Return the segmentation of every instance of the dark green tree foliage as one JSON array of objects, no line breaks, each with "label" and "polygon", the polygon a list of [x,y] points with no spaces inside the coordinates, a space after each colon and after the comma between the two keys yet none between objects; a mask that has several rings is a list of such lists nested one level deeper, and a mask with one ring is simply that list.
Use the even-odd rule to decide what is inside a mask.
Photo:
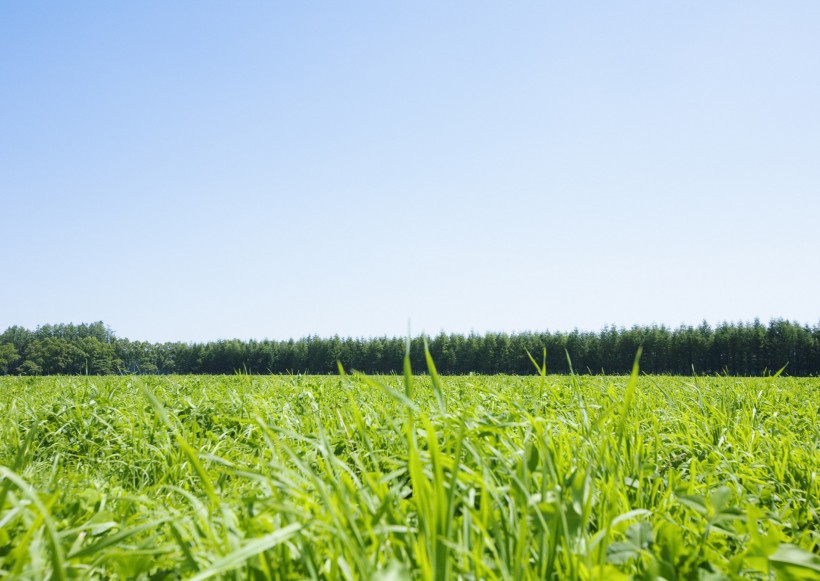
[{"label": "dark green tree foliage", "polygon": [[[641,368],[645,373],[690,375],[697,374],[759,375],[773,373],[788,363],[785,373],[797,376],[820,375],[820,324],[812,327],[776,318],[765,325],[756,320],[752,323],[722,323],[713,328],[706,323],[673,329],[663,326],[622,328],[608,327],[598,332],[533,332],[513,334],[498,333],[459,335],[441,333],[433,337],[418,337],[411,340],[410,357],[414,371],[425,371],[424,340],[428,345],[440,374],[529,374],[534,371],[526,351],[538,356],[547,348],[547,368],[550,373],[569,373],[568,356],[576,373],[629,373],[638,347],[643,346]],[[43,374],[137,374],[336,373],[338,360],[346,369],[370,373],[400,373],[405,350],[405,338],[321,338],[316,336],[284,341],[242,341],[235,339],[204,343],[153,343],[117,338],[112,330],[101,322],[89,324],[44,325],[32,331],[14,325],[0,335],[0,373],[32,375]]]},{"label": "dark green tree foliage", "polygon": [[8,373],[9,366],[19,360],[20,356],[15,347],[12,343],[0,344],[0,370],[4,375]]},{"label": "dark green tree foliage", "polygon": [[0,336],[0,344],[10,344],[14,346],[15,350],[19,353],[24,353],[27,349],[28,345],[34,340],[34,332],[19,326],[13,326],[5,330]]},{"label": "dark green tree foliage", "polygon": [[18,326],[10,327],[0,335],[0,351],[6,345],[12,346],[19,355],[15,360],[9,362],[6,368],[7,373],[32,375],[45,374],[114,374],[123,371],[122,361],[117,351],[119,342],[111,329],[101,322],[76,325],[71,324],[45,325],[31,331]]}]

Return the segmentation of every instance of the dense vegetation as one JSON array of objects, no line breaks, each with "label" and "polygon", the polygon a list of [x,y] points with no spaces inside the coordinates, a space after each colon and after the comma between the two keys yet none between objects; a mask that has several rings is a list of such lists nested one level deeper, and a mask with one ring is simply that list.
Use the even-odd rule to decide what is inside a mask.
[{"label": "dense vegetation", "polygon": [[[797,376],[820,375],[820,324],[813,327],[783,320],[772,320],[767,326],[760,323],[724,323],[713,328],[705,323],[697,327],[685,326],[675,329],[660,326],[605,329],[599,333],[575,331],[569,332],[469,335],[441,334],[426,339],[441,373],[451,375],[472,373],[489,374],[527,374],[531,369],[527,351],[540,353],[545,346],[548,354],[547,368],[553,373],[569,373],[568,354],[576,370],[591,373],[629,373],[637,347],[643,346],[642,370],[654,374],[723,374],[757,376],[776,371],[788,363],[785,374]],[[405,341],[400,338],[308,338],[284,341],[249,341],[229,340],[206,343],[153,343],[117,338],[109,327],[101,323],[75,325],[44,325],[33,331],[13,326],[0,335],[0,373],[21,375],[82,374],[231,374],[237,372],[335,374],[338,360],[347,368],[367,373],[400,373]],[[411,363],[417,368],[424,368],[423,337],[411,342]]]},{"label": "dense vegetation", "polygon": [[433,373],[425,377],[235,376],[0,378],[0,563],[0,579],[56,579],[582,579],[817,579],[820,574],[820,392],[816,380],[791,378],[709,378],[572,376],[439,378]]}]

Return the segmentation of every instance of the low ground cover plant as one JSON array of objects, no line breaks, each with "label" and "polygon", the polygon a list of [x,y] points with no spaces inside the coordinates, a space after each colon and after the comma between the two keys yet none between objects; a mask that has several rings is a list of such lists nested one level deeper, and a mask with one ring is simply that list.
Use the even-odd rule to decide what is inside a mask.
[{"label": "low ground cover plant", "polygon": [[17,579],[725,579],[820,579],[820,383],[816,379],[644,376],[568,376],[537,375],[437,377],[432,360],[426,376],[379,376],[217,376],[0,378],[0,578]]}]

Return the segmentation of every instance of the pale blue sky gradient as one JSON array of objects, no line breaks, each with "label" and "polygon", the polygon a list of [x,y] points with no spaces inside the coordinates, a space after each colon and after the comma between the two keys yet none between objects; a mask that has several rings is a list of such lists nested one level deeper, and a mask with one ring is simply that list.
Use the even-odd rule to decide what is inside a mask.
[{"label": "pale blue sky gradient", "polygon": [[0,290],[0,326],[104,320],[121,336],[155,341],[344,336],[403,335],[410,319],[414,333],[597,329],[607,325],[709,323],[783,317],[815,325],[820,319],[820,1],[645,2],[7,2],[0,4],[0,234],[3,262]]}]

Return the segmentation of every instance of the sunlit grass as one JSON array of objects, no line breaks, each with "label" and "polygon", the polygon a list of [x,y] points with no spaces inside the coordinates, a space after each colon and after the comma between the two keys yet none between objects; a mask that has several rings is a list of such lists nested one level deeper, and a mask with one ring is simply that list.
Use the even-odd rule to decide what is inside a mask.
[{"label": "sunlit grass", "polygon": [[309,376],[2,378],[0,387],[0,578],[159,579],[193,578],[260,579],[621,579],[819,578],[820,574],[820,482],[820,384],[812,378],[718,378],[551,376],[535,360],[539,376],[437,377],[432,361],[425,377]]}]

